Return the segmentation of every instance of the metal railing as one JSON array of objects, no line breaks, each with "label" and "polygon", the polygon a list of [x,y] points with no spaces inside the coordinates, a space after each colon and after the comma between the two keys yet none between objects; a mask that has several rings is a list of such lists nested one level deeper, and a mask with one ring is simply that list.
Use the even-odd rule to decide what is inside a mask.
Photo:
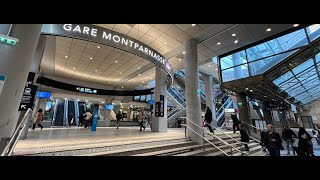
[{"label": "metal railing", "polygon": [[[241,125],[242,124],[246,125],[250,127],[250,135],[249,135],[251,139],[253,139],[255,141],[260,143],[261,141],[257,139],[261,139],[260,133],[262,130],[252,125],[245,122],[241,121]],[[256,136],[252,136],[251,134],[252,132],[256,134]]]},{"label": "metal railing", "polygon": [[[211,133],[207,130],[205,128],[201,127],[193,122],[189,120],[185,117],[180,117],[184,119],[185,119],[185,124],[180,124],[183,126],[185,126],[185,137],[186,135],[186,128],[187,128],[194,132],[198,135],[204,140],[208,142],[216,148],[222,152],[226,155],[228,156],[233,155],[233,150],[239,151],[242,157],[243,153],[241,147],[240,150],[235,147],[222,139],[219,137]],[[215,144],[215,139],[217,139],[225,145],[230,147],[230,155],[229,155],[224,151],[217,146]],[[196,132],[188,126],[187,127],[186,122],[190,122],[191,123],[202,130],[203,134],[201,136],[200,134]],[[213,136],[213,144],[204,137],[206,131],[209,135]],[[205,147],[204,145],[204,149],[205,151]]]},{"label": "metal railing", "polygon": [[20,137],[24,131],[24,130],[26,127],[27,122],[26,121],[29,114],[32,113],[32,110],[29,108],[22,119],[15,131],[13,135],[10,139],[1,155],[2,156],[10,156],[12,153]]}]

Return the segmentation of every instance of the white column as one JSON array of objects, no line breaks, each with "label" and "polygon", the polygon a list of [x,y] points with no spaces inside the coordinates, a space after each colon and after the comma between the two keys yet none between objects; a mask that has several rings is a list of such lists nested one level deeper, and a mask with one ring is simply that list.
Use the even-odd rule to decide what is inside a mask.
[{"label": "white column", "polygon": [[14,46],[2,43],[0,43],[0,74],[6,76],[6,78],[2,91],[0,95],[0,112],[1,116],[0,123],[0,138],[10,138],[15,130],[17,123],[19,114],[18,109],[29,71],[35,52],[37,44],[39,39],[40,33],[42,26],[41,24],[15,24],[12,28],[11,36],[19,39],[19,42]]},{"label": "white column", "polygon": [[[155,98],[155,102],[160,102],[160,95],[163,95],[164,97],[164,117],[153,117],[152,124],[152,131],[155,132],[167,132],[167,108],[167,73],[159,67],[156,67],[155,87],[155,92],[154,90]],[[154,104],[153,116],[155,116],[155,106]]]},{"label": "white column", "polygon": [[[202,130],[198,127],[189,122],[190,121],[194,122],[196,124],[201,127],[201,113],[200,98],[200,94],[197,93],[199,81],[198,73],[199,71],[198,67],[197,50],[197,44],[195,39],[190,39],[192,40],[187,41],[185,45],[185,60],[184,58],[185,72],[186,78],[185,82],[186,86],[185,85],[186,107],[186,116],[188,120],[186,124],[199,134],[202,134]],[[192,131],[188,130],[187,132],[189,137],[194,141],[200,144],[204,143],[203,142],[202,138]]]},{"label": "white column", "polygon": [[216,104],[213,94],[213,77],[210,75],[203,75],[204,80],[205,84],[205,89],[206,103],[206,107],[209,107],[211,109],[212,113],[212,120],[211,124],[216,127],[217,125],[216,119],[215,102]]}]

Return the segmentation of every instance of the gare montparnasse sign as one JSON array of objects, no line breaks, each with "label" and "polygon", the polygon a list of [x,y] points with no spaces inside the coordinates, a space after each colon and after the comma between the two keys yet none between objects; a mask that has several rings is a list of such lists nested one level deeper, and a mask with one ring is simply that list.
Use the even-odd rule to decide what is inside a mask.
[{"label": "gare montparnasse sign", "polygon": [[107,29],[93,25],[73,24],[44,24],[42,28],[42,34],[48,34],[62,36],[71,37],[90,41],[114,47],[130,52],[146,59],[159,66],[167,72],[173,78],[173,70],[168,60],[163,57],[162,55],[152,48],[135,39],[108,29]]}]

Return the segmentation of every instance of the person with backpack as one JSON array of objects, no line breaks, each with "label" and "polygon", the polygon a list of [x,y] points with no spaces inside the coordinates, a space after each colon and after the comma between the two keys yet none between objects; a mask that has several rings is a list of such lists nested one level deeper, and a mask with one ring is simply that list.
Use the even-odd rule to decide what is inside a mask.
[{"label": "person with backpack", "polygon": [[120,124],[120,120],[124,118],[123,117],[121,111],[119,111],[116,116],[116,122],[117,130],[119,128]]}]

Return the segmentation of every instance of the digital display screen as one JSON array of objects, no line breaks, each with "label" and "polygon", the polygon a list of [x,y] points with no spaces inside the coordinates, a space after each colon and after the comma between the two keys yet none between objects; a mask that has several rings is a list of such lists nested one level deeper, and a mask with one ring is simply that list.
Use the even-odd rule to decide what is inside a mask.
[{"label": "digital display screen", "polygon": [[106,110],[113,110],[114,109],[114,105],[112,104],[106,104]]},{"label": "digital display screen", "polygon": [[51,93],[50,92],[46,92],[38,91],[37,93],[37,97],[40,98],[50,98],[51,97]]}]

